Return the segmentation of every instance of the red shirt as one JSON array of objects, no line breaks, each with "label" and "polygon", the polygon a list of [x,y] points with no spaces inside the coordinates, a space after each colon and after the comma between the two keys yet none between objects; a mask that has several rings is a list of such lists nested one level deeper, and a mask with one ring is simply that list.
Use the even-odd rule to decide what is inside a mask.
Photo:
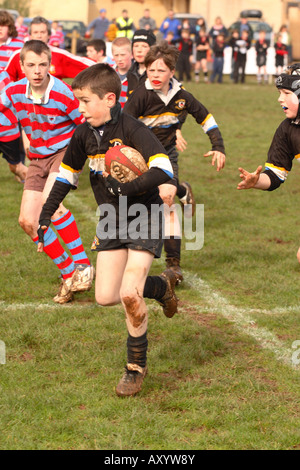
[{"label": "red shirt", "polygon": [[[48,46],[51,50],[52,56],[50,70],[49,69],[50,74],[60,79],[69,78],[73,78],[80,72],[90,66],[95,64],[95,62],[87,58],[73,55],[67,51],[58,48],[53,46]],[[21,69],[20,62],[20,50],[14,53],[11,57],[5,69],[8,73],[12,81],[17,81],[25,77],[25,76]]]}]

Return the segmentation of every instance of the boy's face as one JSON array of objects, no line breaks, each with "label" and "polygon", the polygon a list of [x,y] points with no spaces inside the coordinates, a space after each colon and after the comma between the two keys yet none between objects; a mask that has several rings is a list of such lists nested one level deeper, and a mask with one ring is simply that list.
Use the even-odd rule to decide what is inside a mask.
[{"label": "boy's face", "polygon": [[92,46],[87,46],[87,57],[90,59],[96,61],[94,62],[98,62],[99,60],[103,55],[103,51],[99,52],[97,52],[95,48]]},{"label": "boy's face", "polygon": [[133,57],[138,63],[143,64],[145,60],[145,58],[147,54],[150,49],[150,47],[147,42],[139,41],[134,43],[133,44],[132,49]]},{"label": "boy's face", "polygon": [[126,73],[129,69],[131,65],[132,61],[132,54],[128,47],[124,46],[113,46],[112,48],[112,52],[113,58],[117,66],[120,73]]},{"label": "boy's face", "polygon": [[297,115],[299,106],[299,102],[298,98],[295,94],[295,93],[290,90],[284,89],[279,89],[279,96],[278,100],[287,118],[292,119],[294,119]]},{"label": "boy's face", "polygon": [[39,23],[41,24],[33,24],[31,25],[31,29],[30,38],[33,39],[40,40],[45,43],[47,44],[49,40],[49,37],[47,25],[43,23]]},{"label": "boy's face", "polygon": [[8,35],[8,31],[9,27],[7,26],[1,26],[0,24],[0,43],[2,43],[6,42],[9,36]]},{"label": "boy's face", "polygon": [[29,82],[32,89],[38,93],[43,93],[46,89],[48,85],[49,79],[48,73],[50,68],[50,62],[46,53],[42,53],[40,56],[32,51],[28,51],[25,56],[23,64],[21,61],[21,68]]},{"label": "boy's face", "polygon": [[110,109],[113,107],[116,102],[116,96],[112,93],[107,93],[102,99],[91,91],[90,88],[84,88],[80,89],[75,89],[74,92],[75,97],[79,100],[79,112],[85,117],[86,121],[94,127],[98,127],[102,125],[106,122],[111,119]]},{"label": "boy's face", "polygon": [[169,83],[174,74],[174,70],[170,70],[168,66],[165,63],[163,59],[158,59],[152,63],[147,69],[147,75],[152,86],[154,90],[159,90],[166,94],[167,94],[169,87]]}]

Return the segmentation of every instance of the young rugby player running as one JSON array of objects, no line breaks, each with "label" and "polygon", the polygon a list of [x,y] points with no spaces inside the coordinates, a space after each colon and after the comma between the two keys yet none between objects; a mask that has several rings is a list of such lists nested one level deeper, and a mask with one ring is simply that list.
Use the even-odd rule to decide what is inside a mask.
[{"label": "young rugby player running", "polygon": [[[0,96],[0,111],[11,114],[12,118],[19,121],[30,143],[28,156],[31,161],[27,172],[21,204],[19,222],[23,230],[37,243],[38,218],[43,204],[46,199],[58,173],[59,166],[71,137],[77,125],[85,121],[78,109],[78,102],[75,98],[70,87],[60,80],[50,75],[49,70],[51,62],[51,52],[49,48],[44,42],[36,40],[29,40],[23,47],[20,55],[21,65],[26,78],[7,86]],[[49,227],[45,235],[44,251],[54,261],[61,273],[62,281],[58,294],[53,300],[58,303],[64,303],[72,300],[73,293],[90,289],[94,274],[94,270],[84,250],[74,217],[64,206],[60,205],[52,218],[53,225],[71,252],[72,259],[65,251],[53,230]]]},{"label": "young rugby player running", "polygon": [[[104,306],[122,303],[125,311],[128,334],[127,345],[127,362],[125,373],[116,388],[116,393],[120,396],[134,395],[140,391],[147,369],[147,335],[148,313],[144,297],[156,299],[162,306],[166,316],[171,317],[177,312],[177,301],[174,291],[176,279],[172,272],[159,276],[148,276],[149,271],[154,257],[159,257],[162,249],[162,218],[155,217],[162,202],[159,196],[158,185],[165,183],[173,176],[172,167],[163,147],[153,134],[142,123],[122,112],[119,100],[121,85],[117,72],[107,64],[97,64],[82,72],[73,80],[72,87],[80,104],[79,109],[87,121],[77,128],[72,138],[60,167],[60,172],[40,215],[40,243],[38,249],[42,250],[43,232],[50,224],[51,217],[70,189],[76,188],[79,175],[87,159],[89,159],[91,185],[100,211],[100,218],[94,243],[94,249],[98,252],[96,274],[95,301]],[[131,182],[120,183],[105,172],[105,154],[109,148],[123,144],[134,148],[142,154],[150,169]],[[139,222],[143,229],[142,233],[131,232],[130,227],[138,206],[143,214],[143,220]],[[113,227],[113,234],[105,225],[107,220]]]},{"label": "young rugby player running", "polygon": [[[205,156],[212,156],[212,166],[217,162],[217,172],[225,166],[225,151],[222,137],[217,124],[215,120],[202,103],[195,99],[193,95],[185,90],[178,81],[174,79],[175,68],[179,53],[178,48],[163,41],[151,47],[145,59],[145,64],[148,78],[130,96],[124,107],[124,112],[133,116],[143,122],[158,138],[164,146],[172,164],[174,176],[172,180],[160,186],[160,196],[170,209],[165,211],[166,225],[166,233],[167,237],[164,241],[167,269],[172,269],[176,275],[178,283],[184,280],[180,265],[181,247],[181,231],[174,203],[174,198],[178,189],[178,153],[176,147],[176,132],[188,113],[192,115],[201,126],[203,130],[208,136],[212,145],[212,150],[206,153]],[[187,188],[184,189],[185,194],[178,194],[182,202],[186,203]]]}]

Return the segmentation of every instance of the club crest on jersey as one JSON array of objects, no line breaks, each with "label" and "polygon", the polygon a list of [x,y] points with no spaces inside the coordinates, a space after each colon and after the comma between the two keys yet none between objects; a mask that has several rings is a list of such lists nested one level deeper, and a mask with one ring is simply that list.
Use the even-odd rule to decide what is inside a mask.
[{"label": "club crest on jersey", "polygon": [[50,124],[54,124],[55,122],[56,116],[52,115],[47,115],[47,119]]},{"label": "club crest on jersey", "polygon": [[175,103],[176,110],[177,109],[181,110],[184,109],[186,102],[186,100],[182,99],[181,100],[177,100]]},{"label": "club crest on jersey", "polygon": [[110,140],[110,145],[111,143],[114,148],[114,146],[118,146],[123,145],[123,143],[121,139],[115,138],[117,139],[114,139]]}]

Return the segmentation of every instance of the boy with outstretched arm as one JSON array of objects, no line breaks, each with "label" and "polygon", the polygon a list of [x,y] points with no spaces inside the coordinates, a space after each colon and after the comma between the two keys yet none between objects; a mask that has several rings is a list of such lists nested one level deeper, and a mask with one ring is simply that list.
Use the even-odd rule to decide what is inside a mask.
[{"label": "boy with outstretched arm", "polygon": [[[42,250],[43,232],[50,223],[51,215],[70,190],[77,187],[79,174],[89,158],[90,180],[96,201],[100,209],[100,217],[93,248],[98,252],[96,272],[95,296],[98,303],[103,306],[121,303],[124,307],[128,332],[127,347],[127,362],[125,373],[116,388],[116,393],[120,396],[134,395],[140,391],[147,369],[147,335],[148,313],[144,297],[156,299],[162,306],[166,316],[171,317],[177,312],[177,300],[174,292],[175,280],[172,273],[159,276],[148,276],[153,259],[160,256],[162,245],[162,221],[160,217],[153,222],[153,213],[162,202],[159,196],[158,185],[166,182],[173,176],[172,167],[163,147],[153,134],[141,123],[132,117],[122,113],[119,99],[121,84],[117,72],[107,64],[97,64],[77,75],[72,84],[74,93],[79,102],[79,110],[87,120],[77,128],[72,138],[60,167],[60,173],[46,202],[40,215],[40,243],[37,249]],[[105,171],[105,154],[112,146],[125,145],[135,148],[142,154],[148,166],[149,170],[131,182],[120,183]],[[138,204],[144,209],[143,229],[147,228],[147,234],[141,237],[133,235],[128,229],[132,218],[132,208]],[[114,235],[104,230],[106,216],[115,227]],[[126,229],[124,234],[124,219],[126,223]],[[153,236],[153,229],[157,236]]]},{"label": "boy with outstretched arm", "polygon": [[186,91],[174,77],[175,70],[179,52],[175,46],[169,45],[165,40],[160,43],[152,46],[145,59],[145,63],[148,79],[138,87],[130,96],[124,107],[124,112],[133,116],[145,124],[157,137],[164,146],[172,164],[174,177],[159,187],[161,198],[170,209],[165,211],[166,235],[168,235],[164,241],[164,247],[166,254],[166,260],[167,270],[171,269],[176,274],[178,283],[184,280],[180,265],[181,249],[181,235],[177,212],[174,203],[174,199],[177,194],[182,204],[193,204],[190,186],[186,183],[179,184],[178,163],[178,154],[176,146],[177,133],[188,113],[192,115],[208,136],[212,146],[212,150],[206,153],[205,156],[212,156],[212,164],[217,164],[217,172],[225,166],[225,152],[223,140],[217,124],[214,118],[203,105],[190,93]]},{"label": "boy with outstretched arm", "polygon": [[[279,96],[278,100],[287,118],[280,124],[275,133],[270,147],[268,152],[268,156],[264,172],[261,165],[257,168],[255,172],[251,173],[242,168],[239,168],[241,180],[236,189],[242,190],[251,188],[270,191],[277,189],[286,179],[290,170],[292,169],[293,161],[296,160],[300,161],[300,108],[299,104],[300,90],[300,63],[296,63],[288,67],[286,71],[278,76],[276,80],[276,86],[279,92]],[[300,262],[300,247],[297,254],[298,261]]]}]

